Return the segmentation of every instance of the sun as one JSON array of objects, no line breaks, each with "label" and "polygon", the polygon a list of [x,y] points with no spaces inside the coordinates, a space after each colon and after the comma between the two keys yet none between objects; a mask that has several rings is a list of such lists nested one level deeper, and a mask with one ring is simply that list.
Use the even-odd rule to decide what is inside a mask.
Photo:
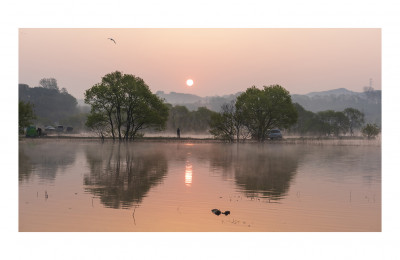
[{"label": "sun", "polygon": [[195,82],[191,79],[188,79],[186,82],[187,86],[191,87],[194,83]]}]

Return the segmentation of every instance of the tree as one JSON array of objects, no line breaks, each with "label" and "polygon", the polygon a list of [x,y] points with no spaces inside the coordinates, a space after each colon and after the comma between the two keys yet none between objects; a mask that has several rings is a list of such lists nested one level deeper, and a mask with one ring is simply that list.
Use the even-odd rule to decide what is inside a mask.
[{"label": "tree", "polygon": [[125,97],[123,100],[123,110],[125,113],[125,118],[124,122],[125,128],[125,139],[133,139],[138,131],[143,129],[150,128],[158,130],[161,130],[165,128],[168,117],[168,108],[160,98],[152,93],[142,79],[131,75],[125,75],[124,79],[123,92]]},{"label": "tree", "polygon": [[103,139],[110,132],[109,130],[109,126],[107,118],[107,115],[103,113],[92,113],[87,116],[86,126],[98,135]]},{"label": "tree", "polygon": [[317,113],[317,115],[320,121],[320,131],[328,136],[331,135],[339,136],[340,133],[344,133],[344,134],[348,131],[349,127],[349,121],[348,119],[343,112],[338,112],[331,110],[325,110],[327,111],[322,111]]},{"label": "tree", "polygon": [[220,113],[216,113],[211,116],[210,126],[210,130],[209,131],[214,137],[219,138],[233,142],[236,134],[234,114],[235,114],[235,108],[234,103],[230,103],[222,105]]},{"label": "tree", "polygon": [[199,107],[194,111],[190,111],[186,106],[182,106],[178,105],[174,106],[168,104],[169,108],[169,114],[167,124],[167,131],[175,132],[179,128],[186,133],[190,132],[201,133],[207,133],[209,129],[209,125],[211,120],[212,115],[217,112],[212,111],[205,107]]},{"label": "tree", "polygon": [[236,141],[239,142],[241,136],[245,140],[248,136],[248,132],[246,128],[243,124],[243,121],[241,115],[236,108],[235,102],[237,101],[233,100],[230,103],[226,103],[221,106],[221,112],[213,114],[211,118],[210,125],[210,130],[209,132],[217,138],[221,138],[230,141],[228,142],[233,142],[236,137]]},{"label": "tree", "polygon": [[47,89],[53,89],[59,91],[58,85],[57,84],[57,80],[54,78],[44,78],[39,81],[40,86]]},{"label": "tree", "polygon": [[103,114],[107,119],[110,128],[110,132],[114,140],[115,139],[114,128],[114,124],[113,115],[114,105],[108,93],[109,89],[104,85],[100,84],[96,84],[85,92],[85,100],[84,102],[91,105],[91,110],[90,114]]},{"label": "tree", "polygon": [[315,134],[320,132],[320,127],[321,125],[319,120],[316,114],[310,111],[304,109],[300,104],[296,103],[294,103],[294,105],[297,111],[298,115],[298,119],[296,123],[291,127],[290,127],[289,131],[292,132],[299,134]]},{"label": "tree", "polygon": [[247,127],[253,138],[260,142],[267,139],[268,131],[273,128],[286,128],[294,124],[297,120],[297,112],[292,102],[291,97],[288,91],[279,85],[273,85],[269,86],[265,86],[262,90],[258,89],[254,86],[248,89],[237,98],[236,109],[243,120],[243,124]]},{"label": "tree", "polygon": [[366,135],[368,139],[374,138],[380,133],[381,129],[375,124],[367,124],[363,129],[362,127],[362,132],[365,137]]},{"label": "tree", "polygon": [[189,121],[190,129],[194,132],[198,133],[207,132],[209,129],[209,127],[212,115],[216,113],[216,112],[210,110],[205,107],[197,107],[199,108],[195,111],[190,112],[189,117]]},{"label": "tree", "polygon": [[187,129],[187,124],[186,122],[189,117],[190,111],[186,108],[188,107],[182,106],[177,105],[172,107],[170,107],[169,112],[168,125],[168,129],[171,131],[175,131],[178,127]]},{"label": "tree", "polygon": [[101,114],[107,119],[109,130],[114,140],[117,136],[119,140],[126,139],[134,139],[138,131],[146,128],[161,129],[165,128],[165,124],[168,117],[168,108],[159,97],[151,93],[150,89],[141,78],[128,74],[123,74],[118,71],[108,74],[103,77],[101,83],[96,84],[85,92],[85,103],[91,104],[91,114]]},{"label": "tree", "polygon": [[347,118],[349,122],[349,129],[352,137],[354,132],[353,129],[357,129],[361,127],[364,122],[364,114],[358,110],[353,108],[347,108],[343,111]]},{"label": "tree", "polygon": [[22,133],[24,132],[24,129],[32,124],[32,120],[36,119],[36,116],[34,112],[34,106],[28,102],[20,101],[19,102],[19,117],[18,124],[19,132]]}]

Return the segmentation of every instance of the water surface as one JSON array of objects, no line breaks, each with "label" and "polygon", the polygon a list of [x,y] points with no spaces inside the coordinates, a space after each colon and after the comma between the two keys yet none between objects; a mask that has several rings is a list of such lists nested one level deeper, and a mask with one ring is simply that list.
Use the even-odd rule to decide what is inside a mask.
[{"label": "water surface", "polygon": [[[263,144],[180,143],[146,142],[129,143],[67,140],[27,140],[19,142],[19,231],[246,231],[381,231],[381,147],[364,145],[352,146],[267,143]],[[215,208],[223,211],[229,210],[232,214],[216,216],[210,211]]]}]

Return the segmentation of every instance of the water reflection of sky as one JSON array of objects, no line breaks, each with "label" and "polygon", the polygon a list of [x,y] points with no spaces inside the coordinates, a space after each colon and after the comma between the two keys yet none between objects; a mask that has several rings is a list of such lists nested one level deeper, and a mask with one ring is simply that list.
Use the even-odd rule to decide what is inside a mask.
[{"label": "water reflection of sky", "polygon": [[[132,143],[127,144],[88,142],[71,142],[65,151],[60,148],[64,143],[54,142],[33,145],[20,144],[20,220],[26,231],[31,223],[42,223],[35,230],[46,230],[46,225],[54,225],[62,219],[64,226],[75,225],[77,230],[99,231],[103,230],[120,231],[126,229],[122,210],[136,210],[134,214],[135,225],[129,231],[191,231],[206,230],[243,231],[254,223],[258,223],[259,230],[318,230],[316,226],[299,222],[307,218],[307,223],[316,222],[324,231],[335,225],[325,226],[325,221],[348,221],[340,224],[343,230],[362,230],[362,226],[376,227],[380,225],[354,218],[363,215],[374,216],[376,222],[380,220],[380,153],[373,149],[297,146],[245,144],[192,144]],[[212,208],[232,211],[228,218],[210,218]],[[76,223],[72,223],[73,218],[67,212],[83,218],[96,219],[94,223],[75,219]],[[39,171],[50,167],[54,173],[62,169],[62,174],[47,174]],[[53,183],[50,188],[39,181],[48,177]],[[282,226],[279,221],[284,219],[292,225],[288,227]],[[47,200],[41,200],[45,191],[50,195]],[[310,212],[314,212],[321,217],[315,220]],[[243,226],[236,223],[241,217]],[[196,185],[192,185],[196,172]],[[340,219],[332,219],[329,214],[333,217],[340,216]],[[350,189],[352,200],[348,200]],[[107,219],[113,223],[103,223]],[[38,194],[38,200],[32,200]],[[269,223],[263,222],[269,218]]]}]

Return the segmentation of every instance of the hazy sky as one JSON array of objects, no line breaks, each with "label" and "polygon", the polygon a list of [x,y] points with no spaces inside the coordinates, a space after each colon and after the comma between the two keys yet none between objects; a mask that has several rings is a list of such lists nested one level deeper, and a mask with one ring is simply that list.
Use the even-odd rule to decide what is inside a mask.
[{"label": "hazy sky", "polygon": [[[69,93],[79,99],[83,97],[84,91],[100,81],[103,75],[117,70],[143,78],[153,92],[160,90],[167,92],[171,91],[189,93],[204,96],[232,94],[255,85],[259,87],[264,85],[279,84],[294,94],[300,94],[337,88],[344,88],[360,92],[373,78],[373,87],[381,90],[381,29],[376,29],[19,29],[19,83],[25,83],[31,87],[38,86],[40,79],[52,77],[56,79],[60,88],[65,87]],[[190,78],[195,82],[191,88],[187,86],[185,81]],[[115,38],[116,44],[106,38]]]}]

